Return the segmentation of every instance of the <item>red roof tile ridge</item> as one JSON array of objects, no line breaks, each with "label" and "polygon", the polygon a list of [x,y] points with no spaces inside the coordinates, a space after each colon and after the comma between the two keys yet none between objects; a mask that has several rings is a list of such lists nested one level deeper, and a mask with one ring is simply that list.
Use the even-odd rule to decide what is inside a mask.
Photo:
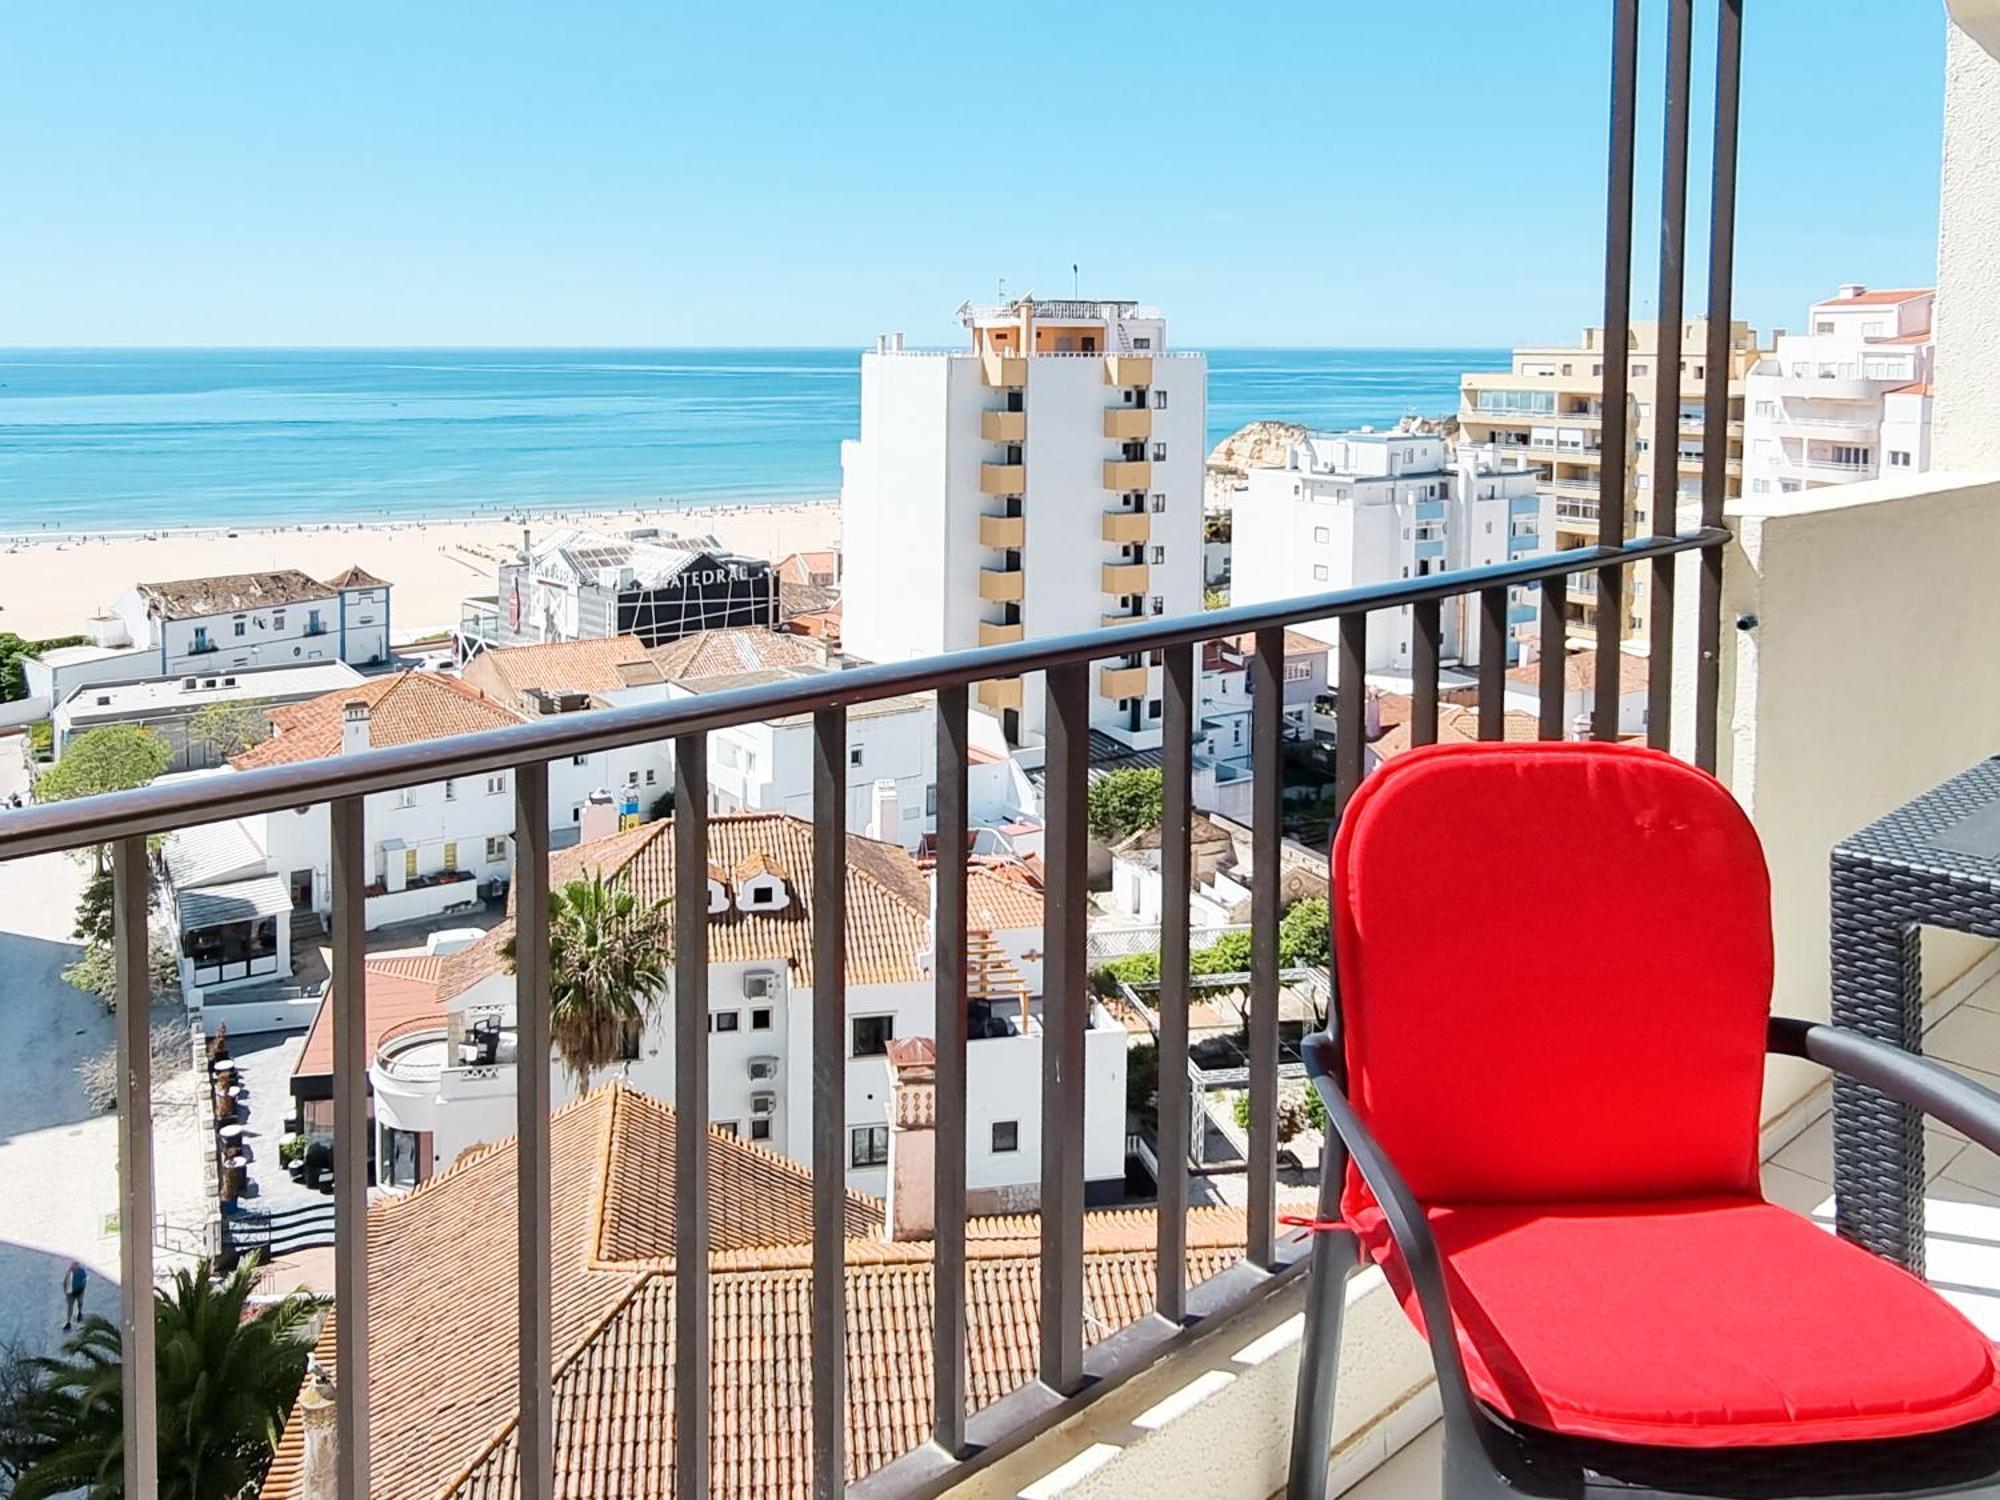
[{"label": "red roof tile ridge", "polygon": [[[518,1136],[510,1134],[493,1141],[481,1142],[467,1148],[447,1167],[403,1193],[383,1196],[370,1203],[368,1211],[382,1213],[385,1219],[405,1210],[411,1203],[423,1200],[442,1184],[481,1166],[497,1155],[518,1149]],[[566,1102],[550,1113],[551,1123],[571,1113],[598,1106],[602,1097],[609,1092],[628,1087],[620,1080],[614,1080]]]}]

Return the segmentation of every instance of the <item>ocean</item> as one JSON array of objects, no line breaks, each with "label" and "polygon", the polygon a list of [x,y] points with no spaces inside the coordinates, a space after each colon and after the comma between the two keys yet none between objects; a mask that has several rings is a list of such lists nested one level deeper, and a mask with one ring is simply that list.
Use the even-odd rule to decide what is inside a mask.
[{"label": "ocean", "polygon": [[[532,509],[834,497],[839,489],[839,444],[858,430],[858,354],[851,350],[0,350],[0,533],[122,530],[507,514]],[[1337,429],[1455,410],[1461,371],[1506,367],[1501,350],[1209,350],[1209,446],[1246,422],[1266,417]]]}]

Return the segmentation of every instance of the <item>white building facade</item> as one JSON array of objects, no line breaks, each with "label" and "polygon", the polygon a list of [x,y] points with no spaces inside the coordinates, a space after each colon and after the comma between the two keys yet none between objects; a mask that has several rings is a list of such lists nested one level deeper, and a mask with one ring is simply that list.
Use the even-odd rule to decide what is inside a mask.
[{"label": "white building facade", "polygon": [[[1284,467],[1252,468],[1234,507],[1232,604],[1260,603],[1506,561],[1540,550],[1546,529],[1536,470],[1508,465],[1491,447],[1451,447],[1436,434],[1365,429],[1345,434],[1315,434],[1292,446]],[[1369,620],[1367,666],[1370,671],[1409,671],[1413,660],[1412,618],[1408,606],[1376,612]],[[1477,664],[1479,646],[1475,604],[1457,600],[1442,612],[1441,657],[1467,665]],[[1536,597],[1533,589],[1515,588],[1508,595],[1507,650],[1509,663],[1520,660],[1522,641],[1535,633]],[[1332,619],[1297,625],[1295,630],[1333,644],[1339,631]]]},{"label": "white building facade", "polygon": [[[952,352],[906,350],[894,334],[862,357],[861,436],[843,445],[844,649],[864,659],[886,661],[1099,628],[1106,623],[1199,610],[1203,580],[1202,480],[1205,451],[1205,357],[1168,350],[1165,317],[1129,302],[1039,301],[1029,298],[990,308],[961,308],[972,347]],[[1093,667],[1092,726],[1134,743],[1157,743],[1162,709],[1159,670],[1137,654]],[[1039,675],[980,683],[977,700],[1000,719],[1011,744],[1038,745],[1045,724]]]},{"label": "white building facade", "polygon": [[1777,335],[1773,351],[1759,359],[1746,378],[1744,493],[1757,495],[1780,494],[1926,470],[1930,454],[1933,289],[1873,290],[1851,283],[1809,309],[1807,333]]}]

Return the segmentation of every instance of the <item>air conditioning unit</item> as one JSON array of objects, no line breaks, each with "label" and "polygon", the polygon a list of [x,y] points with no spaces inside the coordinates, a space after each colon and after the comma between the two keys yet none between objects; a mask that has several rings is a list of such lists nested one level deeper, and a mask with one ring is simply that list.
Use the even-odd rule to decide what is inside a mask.
[{"label": "air conditioning unit", "polygon": [[742,980],[742,993],[745,998],[754,999],[769,999],[777,994],[777,975],[769,971],[752,971],[744,974]]},{"label": "air conditioning unit", "polygon": [[751,1095],[751,1114],[754,1119],[770,1119],[775,1113],[777,1105],[777,1095],[771,1091],[761,1091]]},{"label": "air conditioning unit", "polygon": [[770,1055],[762,1055],[748,1059],[747,1066],[748,1077],[753,1080],[767,1080],[776,1078],[778,1071],[778,1057]]}]

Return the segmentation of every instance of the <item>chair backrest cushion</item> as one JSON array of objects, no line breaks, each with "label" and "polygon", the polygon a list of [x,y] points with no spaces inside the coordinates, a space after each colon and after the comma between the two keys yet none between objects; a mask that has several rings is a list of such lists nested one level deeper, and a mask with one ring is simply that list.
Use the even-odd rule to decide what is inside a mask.
[{"label": "chair backrest cushion", "polygon": [[[1396,757],[1366,780],[1346,811],[1332,854],[1339,1007],[1350,1097],[1419,1197],[1430,1203],[1575,1201],[1757,1192],[1757,1130],[1772,969],[1768,878],[1757,838],[1742,810],[1715,779],[1664,754],[1621,745],[1551,743],[1425,748]],[[1351,1176],[1349,1204],[1366,1202]]]}]

